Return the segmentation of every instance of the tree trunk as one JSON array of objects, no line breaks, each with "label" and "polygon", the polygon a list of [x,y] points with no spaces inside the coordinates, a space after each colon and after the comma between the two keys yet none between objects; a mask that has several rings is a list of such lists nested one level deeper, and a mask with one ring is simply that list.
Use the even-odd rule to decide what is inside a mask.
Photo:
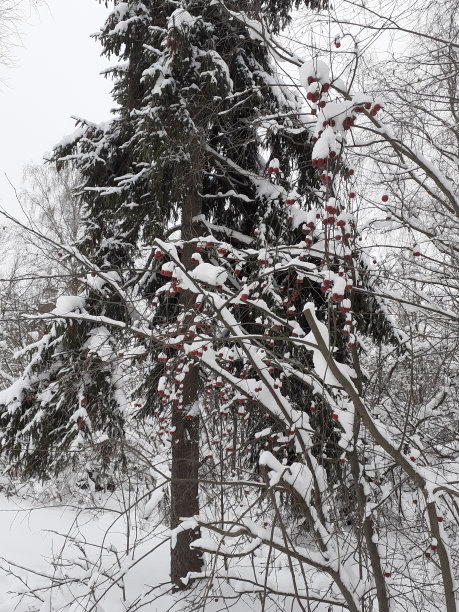
[{"label": "tree trunk", "polygon": [[[172,449],[171,490],[171,529],[178,527],[181,517],[190,517],[199,513],[199,492],[198,479],[199,457],[199,420],[198,411],[193,411],[193,418],[187,418],[187,414],[194,408],[199,396],[199,366],[189,364],[190,368],[183,382],[183,413],[173,409],[172,424],[175,429]],[[191,267],[190,257],[195,250],[195,245],[185,243],[197,235],[192,219],[201,212],[201,203],[200,190],[202,171],[201,142],[190,143],[192,169],[189,186],[182,208],[182,239],[184,243],[182,254],[182,263],[188,271]],[[181,581],[191,572],[198,572],[202,570],[203,561],[201,552],[190,548],[191,542],[200,537],[200,529],[196,528],[179,534],[171,551],[171,579],[175,589],[186,589],[190,581]],[[181,299],[181,305],[185,311],[193,308],[195,296],[185,293]]]},{"label": "tree trunk", "polygon": [[[193,367],[187,375],[184,382],[184,407],[183,412],[174,411],[172,417],[172,425],[175,429],[172,451],[171,514],[171,528],[177,527],[182,517],[190,517],[199,513],[198,463],[199,459],[199,428],[198,417],[194,416],[191,420],[187,420],[186,415],[197,399],[199,372],[197,367]],[[190,543],[200,536],[199,528],[179,533],[176,539],[175,546],[171,548],[171,580],[174,585],[175,589],[185,589],[188,585],[181,581],[191,572],[199,572],[202,568],[202,552],[190,548]]]}]

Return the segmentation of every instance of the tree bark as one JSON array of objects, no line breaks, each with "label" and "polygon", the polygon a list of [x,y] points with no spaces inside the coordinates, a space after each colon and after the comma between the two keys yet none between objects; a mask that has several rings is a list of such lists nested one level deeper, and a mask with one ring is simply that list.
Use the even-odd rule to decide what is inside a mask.
[{"label": "tree bark", "polygon": [[[171,528],[177,527],[180,523],[180,518],[193,516],[199,514],[199,497],[198,478],[199,456],[199,428],[198,417],[194,416],[190,421],[186,417],[187,412],[197,400],[199,376],[198,367],[193,367],[187,375],[184,382],[184,407],[183,412],[178,412],[175,408],[172,417],[172,425],[175,429],[172,451],[171,490]],[[175,589],[185,589],[190,584],[186,581],[181,580],[187,577],[188,573],[201,571],[203,561],[201,552],[190,548],[190,543],[201,536],[198,528],[180,533],[177,535],[175,546],[171,548],[171,579]]]},{"label": "tree bark", "polygon": [[[193,410],[193,418],[186,418],[199,399],[199,366],[190,364],[190,368],[183,382],[183,412],[173,408],[172,424],[175,428],[172,449],[171,490],[171,529],[179,526],[181,517],[189,517],[199,514],[199,487],[198,483],[199,457],[199,411]],[[188,189],[184,199],[182,211],[182,229],[181,236],[183,241],[182,262],[187,270],[191,269],[191,256],[195,249],[195,245],[186,242],[197,236],[197,231],[192,219],[201,212],[201,204],[200,189],[202,173],[202,144],[197,140],[190,143],[191,169]],[[190,548],[190,544],[201,536],[198,528],[178,534],[175,545],[171,550],[171,579],[175,589],[186,589],[191,582],[184,580],[189,572],[200,572],[203,564],[202,551]],[[180,303],[185,311],[192,309],[195,297],[186,292],[181,298]]]}]

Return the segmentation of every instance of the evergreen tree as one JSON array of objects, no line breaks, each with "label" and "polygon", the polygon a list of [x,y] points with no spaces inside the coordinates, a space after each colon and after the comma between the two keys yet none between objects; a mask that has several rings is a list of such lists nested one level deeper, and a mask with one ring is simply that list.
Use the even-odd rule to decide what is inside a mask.
[{"label": "evergreen tree", "polygon": [[[341,475],[341,429],[334,424],[338,400],[331,380],[317,366],[303,309],[311,302],[335,339],[337,357],[350,365],[354,346],[353,325],[369,328],[364,316],[349,320],[351,287],[360,280],[353,258],[355,230],[350,212],[337,202],[333,188],[335,178],[347,174],[340,159],[313,156],[314,136],[302,120],[303,100],[282,84],[269,51],[269,35],[285,25],[295,2],[226,3],[190,0],[182,2],[133,0],[116,4],[99,36],[106,55],[119,61],[110,71],[115,80],[113,95],[117,107],[112,120],[99,126],[82,120],[75,134],[56,149],[56,165],[73,164],[83,177],[79,191],[84,207],[86,231],[77,251],[69,247],[55,255],[76,258],[87,274],[85,288],[77,299],[61,299],[53,315],[57,320],[35,350],[31,365],[12,395],[3,395],[4,450],[18,457],[27,470],[44,475],[68,462],[68,451],[90,439],[101,448],[101,465],[121,458],[127,403],[122,365],[130,353],[145,359],[150,371],[138,390],[141,416],[167,418],[172,462],[171,528],[178,529],[181,517],[199,514],[199,478],[204,458],[216,458],[207,446],[202,447],[199,421],[218,445],[221,460],[229,461],[229,469],[259,471],[239,450],[242,441],[256,458],[262,445],[290,461],[301,456],[313,475],[318,495],[322,472],[348,488]],[[201,553],[189,545],[200,535],[197,529],[179,532],[172,553],[172,582],[180,588],[187,573],[201,571]],[[376,333],[389,333],[381,312],[370,327]],[[309,76],[327,92],[328,80],[312,71]],[[165,242],[173,224],[178,223],[179,239]],[[320,542],[312,513],[308,513],[308,522]],[[321,159],[319,172],[310,159]],[[269,438],[258,433],[268,425]]]}]

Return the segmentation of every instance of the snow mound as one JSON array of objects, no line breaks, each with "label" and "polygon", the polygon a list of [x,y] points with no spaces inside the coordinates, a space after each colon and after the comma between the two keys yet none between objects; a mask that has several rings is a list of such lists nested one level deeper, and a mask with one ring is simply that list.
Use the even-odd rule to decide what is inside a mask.
[{"label": "snow mound", "polygon": [[85,299],[81,297],[75,296],[60,296],[57,300],[56,307],[51,314],[58,315],[66,315],[72,312],[79,311],[83,310],[85,305]]}]

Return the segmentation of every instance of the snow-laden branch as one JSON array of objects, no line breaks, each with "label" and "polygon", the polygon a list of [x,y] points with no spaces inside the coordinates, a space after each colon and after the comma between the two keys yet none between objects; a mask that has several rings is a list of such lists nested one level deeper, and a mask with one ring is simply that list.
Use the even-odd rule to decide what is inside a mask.
[{"label": "snow-laden branch", "polygon": [[[348,608],[354,612],[359,612],[360,608],[359,600],[360,592],[359,578],[355,574],[350,565],[342,562],[336,557],[329,557],[326,553],[320,552],[316,553],[298,545],[294,550],[287,547],[283,539],[270,529],[261,527],[249,519],[242,519],[237,522],[227,522],[223,528],[216,525],[214,521],[198,516],[188,519],[184,519],[181,525],[175,530],[178,532],[199,527],[204,528],[227,539],[247,536],[256,542],[256,546],[264,544],[296,560],[301,563],[314,568],[328,575],[338,587]],[[218,543],[211,545],[208,538],[202,542],[203,549],[215,554],[220,550]],[[247,555],[251,552],[248,546]],[[224,552],[219,553],[224,556]]]},{"label": "snow-laden branch", "polygon": [[421,491],[425,498],[429,525],[432,535],[438,542],[438,551],[443,579],[447,611],[456,612],[456,600],[455,595],[456,583],[453,575],[447,535],[442,524],[443,518],[438,506],[438,498],[435,494],[433,483],[425,469],[414,465],[391,440],[388,436],[384,435],[370,414],[356,389],[346,374],[335,360],[330,351],[327,340],[320,331],[320,322],[316,319],[314,304],[307,304],[304,311],[306,318],[320,350],[329,367],[352,401],[359,416],[365,426],[381,447],[410,478],[416,486]]}]

